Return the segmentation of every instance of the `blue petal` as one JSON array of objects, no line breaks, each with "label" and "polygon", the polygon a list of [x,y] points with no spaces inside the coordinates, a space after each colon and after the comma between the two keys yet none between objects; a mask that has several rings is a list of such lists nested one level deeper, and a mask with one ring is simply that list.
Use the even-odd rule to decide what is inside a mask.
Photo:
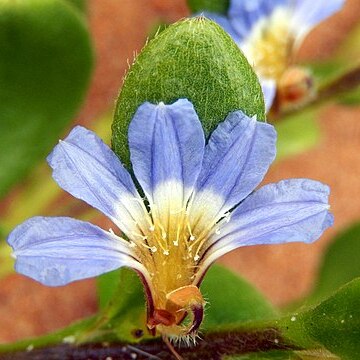
[{"label": "blue petal", "polygon": [[58,184],[65,190],[74,196],[83,200],[106,215],[125,232],[128,236],[134,231],[139,232],[136,222],[141,222],[144,218],[144,212],[141,206],[141,199],[137,192],[130,176],[122,165],[117,157],[106,144],[92,132],[82,127],[76,126],[71,132],[67,138],[59,143],[48,157],[48,162],[53,170],[53,177]]},{"label": "blue petal", "polygon": [[228,16],[232,26],[235,30],[241,39],[245,39],[249,34],[255,25],[262,19],[271,15],[275,9],[282,6],[286,6],[289,1],[283,0],[232,0],[229,7]]},{"label": "blue petal", "polygon": [[292,21],[293,31],[297,34],[299,38],[303,38],[309,30],[324,20],[338,11],[344,6],[345,0],[319,0],[315,1],[311,0],[297,0],[294,4],[293,13],[293,17]]},{"label": "blue petal", "polygon": [[185,99],[181,99],[170,105],[161,104],[156,105],[146,102],[139,107],[129,127],[129,145],[134,172],[139,182],[150,201],[156,203],[155,192],[162,186],[170,183],[177,184],[176,194],[161,194],[162,197],[178,196],[185,203],[191,193],[201,167],[204,149],[204,136],[201,124],[191,102]]},{"label": "blue petal", "polygon": [[73,281],[96,276],[124,266],[139,268],[142,267],[136,259],[126,241],[91,224],[66,217],[34,217],[26,221],[14,229],[10,234],[7,240],[9,244],[13,249],[13,253],[16,260],[15,267],[16,271],[49,286],[57,286],[64,285]]},{"label": "blue petal", "polygon": [[251,195],[238,206],[231,215],[230,221],[219,226],[221,230],[209,241],[209,247],[206,251],[206,263],[208,264],[214,261],[219,257],[236,248],[243,246],[266,244],[275,244],[293,242],[301,242],[310,243],[318,239],[325,229],[333,224],[333,218],[328,209],[329,187],[318,182],[306,179],[281,180],[279,183],[266,185]]},{"label": "blue petal", "polygon": [[205,226],[204,222],[211,223],[215,222],[252,192],[262,180],[275,157],[276,149],[276,132],[273,126],[249,117],[239,110],[228,115],[225,121],[218,126],[211,136],[205,150],[203,166],[196,185],[196,190],[192,206],[193,217],[197,222],[200,215],[203,219],[198,226]]},{"label": "blue petal", "polygon": [[232,38],[236,43],[239,43],[242,39],[235,30],[227,17],[215,13],[207,12],[201,12],[203,13],[197,15],[201,15],[206,17],[206,18],[210,19],[215,22],[225,30]]},{"label": "blue petal", "polygon": [[274,101],[276,93],[276,84],[275,80],[269,79],[259,79],[262,89],[264,97],[265,107],[267,113],[270,109]]}]

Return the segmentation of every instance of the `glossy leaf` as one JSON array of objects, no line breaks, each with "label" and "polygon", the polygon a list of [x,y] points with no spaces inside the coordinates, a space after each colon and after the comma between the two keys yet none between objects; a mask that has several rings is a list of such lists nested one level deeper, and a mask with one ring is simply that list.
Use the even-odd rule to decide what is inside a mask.
[{"label": "glossy leaf", "polygon": [[249,115],[257,115],[259,120],[265,120],[265,112],[262,92],[255,74],[246,59],[232,39],[216,23],[201,17],[181,21],[171,25],[147,44],[139,55],[127,74],[117,102],[114,118],[112,143],[116,154],[129,166],[129,156],[127,142],[127,131],[129,123],[139,105],[146,101],[171,103],[180,98],[188,98],[194,105],[207,135],[222,121],[229,112],[240,109]]},{"label": "glossy leaf", "polygon": [[348,229],[337,235],[326,251],[324,255],[314,290],[306,302],[316,303],[332,294],[340,287],[344,285],[348,282],[360,276],[360,224],[356,224]]},{"label": "glossy leaf", "polygon": [[80,11],[85,12],[87,7],[87,0],[66,0],[68,1],[78,8]]},{"label": "glossy leaf", "polygon": [[321,62],[313,63],[308,65],[312,70],[315,76],[320,91],[329,86],[338,79],[357,68],[360,66],[360,50],[358,45],[360,41],[360,24],[358,24],[349,32],[332,57]]},{"label": "glossy leaf", "polygon": [[338,97],[338,102],[344,105],[351,106],[356,106],[360,104],[360,79],[359,82],[359,86],[349,91],[342,94]]},{"label": "glossy leaf", "polygon": [[202,11],[207,11],[216,13],[221,14],[226,14],[228,10],[230,2],[230,0],[188,0],[187,2],[190,9],[192,13],[198,13]]},{"label": "glossy leaf", "polygon": [[[14,359],[14,352],[19,351],[26,351],[25,355],[22,359],[30,359],[29,350],[36,348],[40,348],[53,345],[62,344],[67,344],[75,342],[78,336],[88,329],[92,327],[96,321],[96,317],[91,317],[81,320],[70,325],[63,329],[56,331],[56,332],[38,337],[22,340],[18,341],[14,343],[4,344],[0,344],[0,359],[7,358]],[[9,358],[4,354],[10,353]],[[47,356],[46,360],[49,360]]]},{"label": "glossy leaf", "polygon": [[275,351],[261,352],[251,353],[240,356],[233,356],[225,357],[224,360],[340,360],[338,357],[330,353],[325,350],[296,351],[278,350],[280,351]]},{"label": "glossy leaf", "polygon": [[225,360],[303,360],[297,355],[291,351],[271,351],[267,352],[262,352],[250,353],[243,355],[229,356],[222,358]]},{"label": "glossy leaf", "polygon": [[92,52],[89,35],[82,15],[75,8],[62,0],[19,0],[0,2],[0,136],[0,196],[4,195],[11,185],[20,180],[38,160],[43,159],[53,146],[65,128],[73,118],[83,99],[88,84],[92,66]]},{"label": "glossy leaf", "polygon": [[352,360],[357,359],[360,352],[359,330],[360,328],[360,279],[358,278],[343,287],[332,296],[327,299],[317,306],[308,310],[304,310],[298,313],[291,314],[278,322],[278,326],[281,328],[284,337],[291,341],[298,346],[308,349],[316,349],[323,348],[335,355],[339,356],[342,360]]},{"label": "glossy leaf", "polygon": [[360,64],[360,49],[358,45],[360,41],[360,25],[358,22],[357,25],[349,32],[344,40],[340,45],[333,57],[334,61],[338,62],[340,64],[345,67],[345,66],[349,69],[358,67]]},{"label": "glossy leaf", "polygon": [[[109,303],[113,297],[120,285],[120,281],[122,270],[120,269],[102,275],[97,278],[97,285],[98,297],[99,305],[100,309],[104,309]],[[134,284],[130,283],[127,286],[131,287]]]},{"label": "glossy leaf", "polygon": [[316,117],[318,114],[318,109],[311,108],[307,108],[294,113],[290,114],[274,124],[278,134],[277,147],[277,161],[287,157],[298,154],[311,148],[318,143],[320,136],[320,132],[316,121]]},{"label": "glossy leaf", "polygon": [[11,249],[9,245],[4,241],[0,240],[0,279],[4,277],[13,271],[14,261],[11,256],[10,253],[11,253]]},{"label": "glossy leaf", "polygon": [[235,323],[239,324],[251,320],[264,320],[276,317],[276,311],[258,290],[255,289],[252,285],[229,270],[219,265],[213,265],[206,275],[200,290],[204,296],[209,302],[203,327],[208,330],[220,325]]},{"label": "glossy leaf", "polygon": [[146,322],[145,297],[143,287],[139,278],[135,272],[126,268],[124,268],[108,274],[106,274],[99,278],[98,283],[100,305],[103,309],[100,316],[98,328],[94,333],[96,336],[104,331],[112,331],[114,336],[119,340],[132,342],[136,342],[143,339],[148,333],[146,327]]}]

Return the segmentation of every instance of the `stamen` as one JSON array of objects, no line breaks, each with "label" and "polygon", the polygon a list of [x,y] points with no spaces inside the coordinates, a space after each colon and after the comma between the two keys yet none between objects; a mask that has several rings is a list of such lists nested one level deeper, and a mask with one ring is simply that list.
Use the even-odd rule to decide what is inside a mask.
[{"label": "stamen", "polygon": [[147,236],[142,235],[144,234],[135,233],[137,232],[132,232],[132,236],[133,235],[140,238],[141,239],[145,241],[146,239],[147,241]]},{"label": "stamen", "polygon": [[141,243],[141,245],[147,249],[148,249],[153,253],[154,253],[158,250],[156,246],[150,246],[144,243]]},{"label": "stamen", "polygon": [[167,238],[167,234],[164,228],[160,222],[159,221],[159,225],[158,225],[161,231],[161,235],[163,239],[166,239]]},{"label": "stamen", "polygon": [[140,199],[136,197],[132,197],[134,198],[131,198],[131,200],[139,203],[143,205],[143,200],[141,197]]},{"label": "stamen", "polygon": [[226,212],[224,216],[226,223],[229,223],[231,219],[231,214],[232,213],[228,212],[227,213]]},{"label": "stamen", "polygon": [[[150,227],[153,226],[152,222],[149,215],[150,215],[150,211],[148,211],[145,205],[144,200],[147,198],[142,199],[142,198],[133,197],[132,200],[140,204],[141,207],[144,213],[144,216],[146,221],[149,225]],[[137,224],[136,220],[135,223],[136,224]]]},{"label": "stamen", "polygon": [[185,210],[182,208],[178,210],[171,210],[170,213],[171,214],[173,215],[178,214],[183,212]]},{"label": "stamen", "polygon": [[195,237],[192,232],[191,226],[189,221],[187,219],[187,223],[186,223],[188,231],[189,231],[190,236],[189,240],[190,238],[190,241],[194,241],[195,239]]}]

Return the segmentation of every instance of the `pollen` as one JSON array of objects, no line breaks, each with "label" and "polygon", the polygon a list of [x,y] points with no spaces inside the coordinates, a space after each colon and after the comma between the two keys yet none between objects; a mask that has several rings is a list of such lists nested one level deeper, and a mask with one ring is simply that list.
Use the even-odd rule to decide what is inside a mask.
[{"label": "pollen", "polygon": [[279,80],[291,60],[291,55],[294,44],[293,36],[291,35],[290,22],[290,17],[287,11],[284,9],[279,8],[274,12],[270,18],[262,19],[254,28],[249,38],[244,46],[245,53],[257,72],[261,77]]},{"label": "pollen", "polygon": [[[210,236],[220,229],[221,224],[212,221],[199,224],[197,219],[202,217],[204,209],[198,209],[199,213],[193,211],[191,201],[188,201],[184,206],[182,196],[176,197],[177,191],[173,191],[173,186],[169,192],[173,195],[170,199],[163,196],[159,197],[157,203],[149,202],[149,209],[144,206],[144,216],[147,217],[146,226],[139,226],[136,232],[132,233],[131,240],[137,256],[150,275],[148,280],[153,298],[154,308],[160,310],[168,310],[166,294],[171,293],[177,289],[189,286],[194,286],[194,275],[202,264],[198,264],[206,248],[206,244]],[[139,224],[146,224],[143,220]],[[179,314],[175,314],[176,319]]]}]

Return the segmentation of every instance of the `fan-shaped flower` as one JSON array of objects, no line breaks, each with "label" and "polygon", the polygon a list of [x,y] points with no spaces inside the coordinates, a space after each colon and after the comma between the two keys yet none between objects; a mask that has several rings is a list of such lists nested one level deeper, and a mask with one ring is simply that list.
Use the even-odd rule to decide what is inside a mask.
[{"label": "fan-shaped flower", "polygon": [[[319,23],[339,10],[346,0],[231,0],[227,16],[204,12],[204,15],[215,21],[227,31],[242,50],[254,68],[262,85],[267,109],[271,108],[275,95],[277,86],[280,82],[289,86],[290,77],[294,81],[304,80],[304,84],[299,83],[300,86],[311,87],[309,75],[297,68],[293,70],[282,79],[284,74],[291,64],[293,55],[308,32]],[[289,89],[291,95],[295,96],[294,90]]]},{"label": "fan-shaped flower", "polygon": [[[129,145],[134,173],[147,199],[141,197],[131,177],[112,150],[92,132],[82,127],[75,127],[64,141],[60,141],[48,158],[55,180],[63,189],[99,210],[114,222],[122,232],[105,231],[89,223],[65,217],[34,217],[15,228],[8,237],[16,262],[16,270],[46,285],[55,286],[94,276],[125,266],[135,269],[143,280],[148,300],[148,327],[169,337],[195,334],[202,321],[204,301],[199,290],[199,286],[209,266],[222,255],[239,247],[260,244],[273,244],[301,241],[309,243],[317,239],[326,228],[332,224],[332,216],[328,210],[328,187],[318,182],[304,179],[286,180],[254,190],[262,180],[275,156],[276,132],[272,126],[249,117],[240,111],[231,112],[212,134],[206,146],[201,124],[192,104],[187,99],[181,99],[170,105],[144,103],[139,107],[129,127]],[[193,315],[189,325],[181,325],[187,314]]]}]

